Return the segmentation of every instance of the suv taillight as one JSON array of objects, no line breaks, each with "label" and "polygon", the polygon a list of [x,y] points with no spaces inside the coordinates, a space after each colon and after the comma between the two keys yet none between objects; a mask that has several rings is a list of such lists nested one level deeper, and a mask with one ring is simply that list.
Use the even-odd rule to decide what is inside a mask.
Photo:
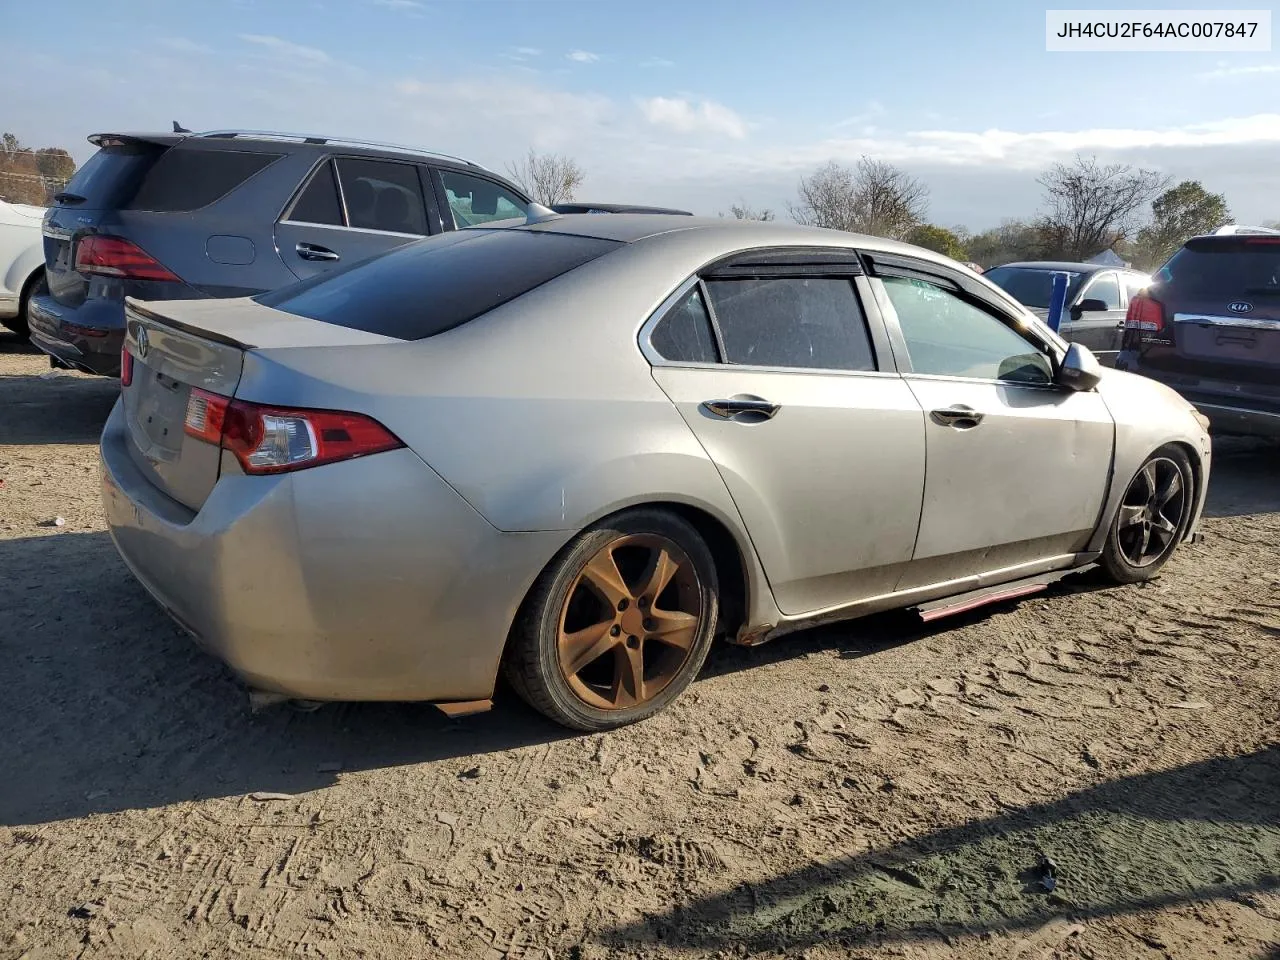
[{"label": "suv taillight", "polygon": [[127,279],[180,282],[180,278],[131,241],[118,237],[98,235],[89,235],[76,241],[74,266],[75,272],[109,276]]},{"label": "suv taillight", "polygon": [[1146,294],[1139,293],[1131,299],[1126,315],[1125,324],[1125,330],[1136,330],[1148,333],[1159,333],[1163,332],[1165,325],[1164,309],[1162,304]]},{"label": "suv taillight", "polygon": [[404,447],[403,442],[375,420],[360,414],[325,410],[305,410],[270,407],[225,397],[199,389],[191,389],[183,428],[186,434],[234,453],[247,474],[267,474],[287,472]]}]

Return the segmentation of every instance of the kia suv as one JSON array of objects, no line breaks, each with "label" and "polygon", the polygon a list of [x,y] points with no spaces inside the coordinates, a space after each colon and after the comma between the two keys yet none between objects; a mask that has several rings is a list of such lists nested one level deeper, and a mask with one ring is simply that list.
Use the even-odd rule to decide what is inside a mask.
[{"label": "kia suv", "polygon": [[1177,390],[1211,420],[1215,432],[1280,438],[1280,231],[1228,225],[1212,235],[1193,237],[1157,272],[1149,288],[1129,301],[1123,347],[1115,366],[1154,378]]},{"label": "kia suv", "polygon": [[241,131],[202,133],[105,133],[88,138],[99,150],[73,177],[43,219],[43,233],[48,289],[31,298],[28,311],[31,341],[51,356],[53,364],[118,377],[124,328],[124,298],[162,300],[255,295],[382,252],[421,237],[477,225],[525,223],[530,199],[509,181],[466,160],[415,149],[328,137]]}]

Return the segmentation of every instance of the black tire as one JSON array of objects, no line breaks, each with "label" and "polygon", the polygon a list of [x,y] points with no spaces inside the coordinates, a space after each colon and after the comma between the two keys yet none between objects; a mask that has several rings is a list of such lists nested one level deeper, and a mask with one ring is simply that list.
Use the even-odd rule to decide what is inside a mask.
[{"label": "black tire", "polygon": [[32,274],[24,284],[20,296],[18,313],[15,317],[3,319],[0,323],[23,338],[29,337],[28,306],[31,297],[47,287],[44,269],[42,266]]},{"label": "black tire", "polygon": [[[676,699],[701,671],[715,634],[719,610],[718,579],[712,554],[696,530],[683,519],[662,509],[641,508],[618,513],[583,531],[554,558],[535,583],[514,626],[503,665],[506,678],[514,690],[535,709],[564,726],[583,731],[603,731],[633,723],[657,713]],[[606,551],[658,550],[657,546],[628,546],[634,540],[671,543],[668,555],[678,558],[680,567],[667,586],[680,592],[680,603],[692,603],[695,596],[699,611],[696,626],[688,628],[693,638],[680,664],[657,676],[658,692],[631,705],[604,708],[585,699],[581,673],[575,675],[576,689],[561,665],[560,630],[587,588],[589,603],[595,595],[584,579],[588,564]],[[581,672],[598,667],[613,671],[615,690],[622,682],[616,678],[628,656],[623,647],[639,642],[630,656],[638,657],[641,688],[651,685],[647,679],[651,660],[657,666],[679,655],[660,638],[624,635]],[[636,609],[649,607],[652,614],[666,618],[672,595],[663,590],[655,598],[640,597]],[[644,573],[628,578],[624,555],[615,567],[629,589],[638,589]],[[590,616],[616,617],[619,628],[622,617],[636,614],[613,613],[613,607],[600,598],[600,613]],[[646,619],[641,634],[655,627],[655,621]],[[663,613],[659,614],[659,597],[663,598]]]},{"label": "black tire", "polygon": [[[1154,578],[1170,558],[1186,534],[1194,509],[1196,490],[1190,458],[1182,447],[1172,444],[1160,448],[1150,455],[1127,485],[1125,494],[1112,520],[1099,564],[1104,577],[1118,584],[1131,584]],[[1176,473],[1180,489],[1161,506],[1154,502],[1164,496],[1167,479]],[[1156,471],[1158,490],[1150,488],[1148,469]],[[1149,543],[1153,546],[1149,557],[1140,555]],[[1166,525],[1172,530],[1162,534],[1155,524]],[[1145,519],[1132,522],[1145,510]],[[1154,524],[1150,514],[1153,509],[1156,513]]]}]

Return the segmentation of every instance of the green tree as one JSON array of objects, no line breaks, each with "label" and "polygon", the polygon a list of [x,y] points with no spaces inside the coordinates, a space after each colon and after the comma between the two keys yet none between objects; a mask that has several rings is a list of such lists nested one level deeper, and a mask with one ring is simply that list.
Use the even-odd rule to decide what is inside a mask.
[{"label": "green tree", "polygon": [[1188,180],[1180,183],[1161,194],[1152,203],[1153,221],[1138,232],[1136,255],[1138,265],[1146,269],[1152,269],[1164,263],[1189,237],[1209,232],[1230,221],[1231,217],[1224,195],[1207,192],[1200,182]]},{"label": "green tree", "polygon": [[964,244],[955,232],[940,226],[929,224],[920,224],[912,229],[906,236],[907,242],[920,246],[956,260],[965,260],[967,256]]}]

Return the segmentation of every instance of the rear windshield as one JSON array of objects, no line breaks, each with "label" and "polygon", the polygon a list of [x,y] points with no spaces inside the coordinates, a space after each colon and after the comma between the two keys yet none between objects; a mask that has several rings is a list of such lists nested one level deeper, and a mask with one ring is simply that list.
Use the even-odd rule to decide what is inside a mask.
[{"label": "rear windshield", "polygon": [[117,207],[133,196],[143,178],[157,160],[165,151],[164,147],[147,144],[129,144],[99,149],[73,176],[64,189],[65,193],[84,198],[84,202],[76,204],[85,209],[101,209]]},{"label": "rear windshield", "polygon": [[181,212],[197,210],[220,199],[282,155],[274,153],[202,149],[182,146],[169,150],[152,165],[143,178],[139,187],[127,205],[127,209],[156,212]]},{"label": "rear windshield", "polygon": [[[992,269],[983,274],[985,278],[997,284],[1019,302],[1028,307],[1046,309],[1050,306],[1053,271],[1048,269],[1011,267],[1006,266]],[[1071,302],[1080,288],[1083,277],[1082,273],[1062,271],[1068,274],[1066,302]]]},{"label": "rear windshield", "polygon": [[618,241],[510,228],[502,229],[470,228],[407,244],[390,252],[257,297],[257,302],[295,315],[404,340],[419,340],[456,327],[622,245]]},{"label": "rear windshield", "polygon": [[1229,300],[1245,296],[1280,296],[1280,242],[1269,239],[1263,240],[1237,239],[1190,244],[1177,252],[1156,275],[1155,280],[1182,297],[1194,299]]}]

